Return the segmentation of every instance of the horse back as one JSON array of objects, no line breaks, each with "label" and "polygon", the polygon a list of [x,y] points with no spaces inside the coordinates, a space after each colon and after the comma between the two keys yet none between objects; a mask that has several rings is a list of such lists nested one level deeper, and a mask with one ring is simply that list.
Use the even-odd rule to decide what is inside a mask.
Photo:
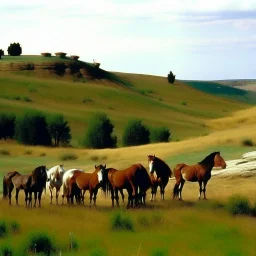
[{"label": "horse back", "polygon": [[82,173],[84,172],[78,173],[78,172],[73,176],[77,185],[80,189],[89,189],[89,184],[92,177],[93,173]]},{"label": "horse back", "polygon": [[21,189],[26,189],[30,187],[32,182],[32,174],[27,174],[29,175],[15,175],[12,179],[12,181],[15,187]]},{"label": "horse back", "polygon": [[4,177],[4,179],[6,182],[10,182],[13,177],[17,175],[21,175],[19,172],[15,171],[10,171],[12,172],[8,172]]}]

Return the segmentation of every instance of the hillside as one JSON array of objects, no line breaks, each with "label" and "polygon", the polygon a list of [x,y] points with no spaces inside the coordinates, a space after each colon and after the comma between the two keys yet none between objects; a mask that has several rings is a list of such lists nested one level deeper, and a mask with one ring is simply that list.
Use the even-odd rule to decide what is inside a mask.
[{"label": "hillside", "polygon": [[[166,78],[154,76],[104,72],[109,75],[103,79],[95,79],[78,78],[72,75],[66,75],[60,76],[48,71],[43,72],[40,70],[13,71],[0,71],[0,105],[1,111],[10,111],[18,114],[22,113],[27,109],[35,109],[50,113],[63,113],[65,117],[71,125],[73,140],[72,145],[77,146],[79,140],[82,136],[87,126],[88,114],[98,111],[106,112],[115,126],[115,133],[118,137],[118,144],[121,145],[122,131],[128,119],[135,118],[141,119],[147,126],[167,126],[170,130],[172,134],[172,140],[182,140],[186,138],[208,134],[210,130],[205,124],[207,120],[228,116],[235,111],[248,108],[248,104],[207,94],[192,88],[181,81],[177,81],[172,85],[168,83]],[[29,61],[34,58],[36,64],[41,57],[30,56]],[[0,63],[5,65],[9,62],[3,58]]]},{"label": "hillside", "polygon": [[191,86],[191,87],[201,91],[221,97],[226,98],[231,100],[243,102],[251,104],[256,104],[256,92],[252,90],[248,90],[248,91],[244,90],[245,88],[246,87],[237,86],[239,87],[233,86],[228,82],[223,81],[221,82],[195,81],[183,81],[186,85]]},{"label": "hillside", "polygon": [[219,80],[215,81],[215,82],[220,84],[229,86],[240,89],[245,90],[252,91],[256,91],[256,79],[238,79],[236,80]]}]

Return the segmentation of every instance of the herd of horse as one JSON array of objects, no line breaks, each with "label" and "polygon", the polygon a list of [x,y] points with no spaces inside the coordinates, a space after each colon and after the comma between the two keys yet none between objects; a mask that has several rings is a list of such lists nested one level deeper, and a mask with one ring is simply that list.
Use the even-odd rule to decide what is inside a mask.
[{"label": "herd of horse", "polygon": [[165,188],[168,183],[170,178],[174,175],[176,182],[173,189],[173,199],[177,198],[182,201],[182,191],[185,181],[195,182],[199,182],[199,194],[198,198],[201,199],[202,191],[204,195],[204,199],[206,199],[206,186],[211,176],[212,167],[217,167],[226,168],[226,164],[219,152],[213,152],[207,156],[200,162],[191,166],[184,163],[176,165],[173,170],[161,159],[153,155],[148,155],[148,160],[149,172],[142,164],[134,164],[127,168],[122,170],[118,170],[113,168],[106,168],[106,165],[95,165],[95,169],[92,173],[88,173],[81,169],[76,169],[64,170],[63,165],[58,165],[53,167],[48,170],[45,165],[37,167],[32,173],[24,175],[16,171],[8,172],[3,178],[3,199],[9,199],[9,204],[11,205],[12,192],[15,187],[16,191],[16,205],[19,205],[18,198],[21,188],[25,193],[25,201],[26,207],[32,207],[32,195],[34,195],[34,207],[36,207],[38,199],[38,206],[41,207],[41,197],[43,192],[48,186],[50,194],[50,202],[52,205],[53,193],[54,187],[56,191],[56,203],[59,203],[58,199],[62,186],[62,205],[66,197],[68,204],[74,204],[74,200],[80,204],[84,204],[84,200],[85,192],[88,190],[90,194],[90,205],[96,205],[96,200],[99,187],[107,194],[111,194],[112,208],[115,204],[119,206],[119,192],[124,202],[124,195],[123,190],[126,190],[128,194],[127,208],[145,204],[147,190],[151,188],[151,196],[150,201],[155,200],[158,187],[160,188],[161,199],[164,200]]}]

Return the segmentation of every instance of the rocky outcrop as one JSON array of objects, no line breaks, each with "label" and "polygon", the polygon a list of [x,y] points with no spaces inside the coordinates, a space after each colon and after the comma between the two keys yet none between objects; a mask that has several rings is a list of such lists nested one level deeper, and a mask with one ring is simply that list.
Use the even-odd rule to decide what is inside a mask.
[{"label": "rocky outcrop", "polygon": [[256,175],[256,151],[252,151],[254,152],[250,152],[243,154],[241,158],[239,159],[232,160],[226,161],[227,166],[226,169],[222,169],[214,167],[212,171],[212,176],[231,177],[231,176],[250,177]]}]

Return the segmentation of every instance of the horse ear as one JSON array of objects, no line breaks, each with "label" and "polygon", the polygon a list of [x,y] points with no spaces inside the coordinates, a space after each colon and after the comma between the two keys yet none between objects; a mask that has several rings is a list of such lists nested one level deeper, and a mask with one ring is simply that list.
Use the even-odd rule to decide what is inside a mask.
[{"label": "horse ear", "polygon": [[104,166],[104,170],[106,167],[106,163]]},{"label": "horse ear", "polygon": [[155,153],[154,156],[155,158]]},{"label": "horse ear", "polygon": [[95,164],[95,168],[96,170],[96,166]]}]

